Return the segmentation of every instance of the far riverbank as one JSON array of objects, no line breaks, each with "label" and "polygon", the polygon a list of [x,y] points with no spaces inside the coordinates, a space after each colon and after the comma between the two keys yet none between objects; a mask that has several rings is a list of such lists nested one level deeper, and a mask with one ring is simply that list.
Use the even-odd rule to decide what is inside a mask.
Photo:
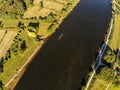
[{"label": "far riverbank", "polygon": [[[45,42],[46,44],[46,40],[50,37],[51,34],[52,36],[52,32],[50,35],[47,35],[40,38],[42,39],[40,44],[35,50],[32,54],[21,67],[18,71],[16,71],[15,75],[7,82],[5,86],[7,90],[8,89],[13,89],[16,85],[22,76],[23,74],[24,76],[24,73],[31,62],[36,55],[40,50],[44,44]],[[59,26],[65,18],[66,18],[69,13],[71,13],[71,12],[78,3],[79,1],[80,0],[76,0],[72,5],[72,7],[66,12],[65,13],[63,18],[62,16],[58,22],[60,22],[58,24],[58,28]]]}]

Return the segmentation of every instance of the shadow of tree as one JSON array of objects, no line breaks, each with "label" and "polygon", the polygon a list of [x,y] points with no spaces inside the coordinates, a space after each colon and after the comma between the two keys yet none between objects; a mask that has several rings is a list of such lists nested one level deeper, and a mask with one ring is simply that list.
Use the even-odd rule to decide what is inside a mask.
[{"label": "shadow of tree", "polygon": [[0,61],[0,73],[4,72],[3,71],[4,63],[4,58],[2,57]]},{"label": "shadow of tree", "polygon": [[0,82],[0,90],[3,90],[3,84],[1,79]]},{"label": "shadow of tree", "polygon": [[38,28],[39,28],[39,22],[31,22],[27,25],[30,26],[31,26],[35,28],[35,29]]}]

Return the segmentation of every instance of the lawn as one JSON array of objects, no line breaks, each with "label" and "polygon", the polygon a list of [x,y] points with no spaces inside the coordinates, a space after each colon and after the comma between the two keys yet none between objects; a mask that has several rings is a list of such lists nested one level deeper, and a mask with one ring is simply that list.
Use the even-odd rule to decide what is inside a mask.
[{"label": "lawn", "polygon": [[108,89],[109,90],[120,90],[120,87],[116,87],[112,84],[111,84]]}]

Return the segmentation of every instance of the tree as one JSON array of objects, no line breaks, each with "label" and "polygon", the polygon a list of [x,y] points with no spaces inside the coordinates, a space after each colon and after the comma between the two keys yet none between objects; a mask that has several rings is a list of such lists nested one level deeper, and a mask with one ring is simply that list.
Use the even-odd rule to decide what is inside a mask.
[{"label": "tree", "polygon": [[113,68],[116,69],[116,67],[120,68],[120,59],[119,58],[115,58],[117,59],[113,62]]},{"label": "tree", "polygon": [[103,58],[104,58],[104,60],[108,63],[113,63],[115,60],[115,53],[113,51],[109,50],[108,50],[106,54],[105,54]]},{"label": "tree", "polygon": [[118,80],[117,82],[115,82],[113,83],[114,87],[120,88],[120,84]]},{"label": "tree", "polygon": [[44,7],[43,2],[42,0],[40,3],[40,9]]},{"label": "tree", "polygon": [[99,70],[101,71],[97,74],[97,78],[98,78],[105,81],[106,83],[110,83],[110,82],[114,81],[115,77],[115,73],[113,69],[107,67],[103,67]]},{"label": "tree", "polygon": [[51,24],[48,29],[49,32],[54,32],[56,28],[56,25],[55,24]]},{"label": "tree", "polygon": [[0,90],[3,90],[3,84],[1,79],[0,82]]},{"label": "tree", "polygon": [[5,59],[7,60],[11,58],[11,52],[12,51],[8,50],[5,55]]},{"label": "tree", "polygon": [[23,42],[22,42],[20,47],[22,51],[23,50],[26,50],[27,46],[26,45],[26,41],[24,39]]},{"label": "tree", "polygon": [[40,41],[41,40],[40,35],[37,35],[36,38],[37,41]]},{"label": "tree", "polygon": [[0,61],[0,73],[4,72],[3,71],[4,65],[4,57],[2,57]]}]

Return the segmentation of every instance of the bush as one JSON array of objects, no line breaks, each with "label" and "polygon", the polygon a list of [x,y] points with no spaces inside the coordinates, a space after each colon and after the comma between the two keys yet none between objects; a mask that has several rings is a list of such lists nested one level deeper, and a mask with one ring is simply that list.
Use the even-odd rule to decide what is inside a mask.
[{"label": "bush", "polygon": [[47,21],[49,23],[54,21],[53,16],[49,15],[48,15],[46,19],[46,23]]},{"label": "bush", "polygon": [[108,63],[113,63],[115,60],[115,53],[113,51],[109,50],[108,50],[106,54],[105,54],[103,58],[104,58],[104,60]]},{"label": "bush", "polygon": [[0,82],[0,90],[3,90],[3,84],[1,79]]},{"label": "bush", "polygon": [[26,50],[27,46],[26,47],[26,42],[27,41],[23,40],[20,47],[22,51],[23,49],[23,51]]},{"label": "bush", "polygon": [[54,32],[56,29],[56,25],[55,24],[51,24],[48,29],[49,32]]}]

